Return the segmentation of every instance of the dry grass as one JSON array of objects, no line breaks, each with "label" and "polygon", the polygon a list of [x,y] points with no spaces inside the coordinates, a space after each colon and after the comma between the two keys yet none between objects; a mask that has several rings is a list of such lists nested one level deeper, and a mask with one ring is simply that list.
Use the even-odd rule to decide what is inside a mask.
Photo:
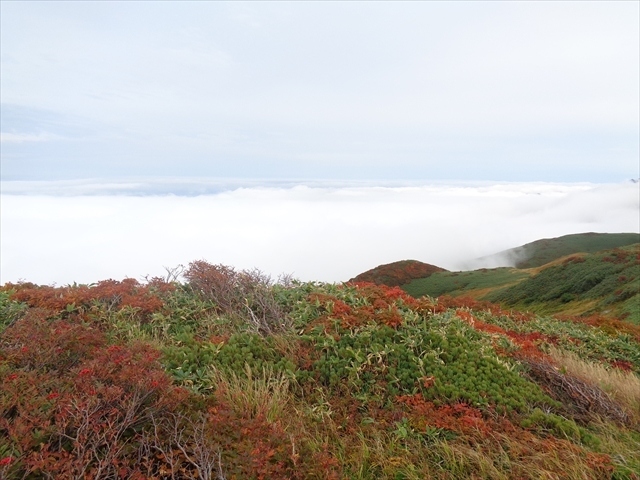
[{"label": "dry grass", "polygon": [[640,422],[640,378],[632,372],[628,372],[614,368],[606,368],[603,364],[590,362],[583,360],[574,353],[555,348],[551,348],[549,353],[558,366],[568,373],[586,382],[597,386],[605,392],[614,400],[626,409],[636,422]]},{"label": "dry grass", "polygon": [[578,258],[582,258],[586,257],[587,253],[573,253],[558,258],[538,267],[534,267],[530,268],[524,270],[528,272],[532,275],[536,275],[547,268],[555,266],[560,265],[566,262],[570,259]]},{"label": "dry grass", "polygon": [[291,400],[291,395],[289,390],[290,380],[283,372],[275,372],[269,368],[263,369],[261,373],[257,374],[253,372],[249,365],[245,365],[245,376],[238,375],[234,372],[226,372],[216,369],[211,370],[210,377],[212,382],[236,412],[248,418],[255,418],[263,415],[269,422],[273,422],[282,417]]}]

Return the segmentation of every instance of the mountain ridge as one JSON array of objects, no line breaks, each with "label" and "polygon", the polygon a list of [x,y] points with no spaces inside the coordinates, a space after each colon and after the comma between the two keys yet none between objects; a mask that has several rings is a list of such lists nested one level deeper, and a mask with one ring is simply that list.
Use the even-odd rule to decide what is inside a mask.
[{"label": "mountain ridge", "polygon": [[[394,269],[394,283],[386,283],[383,275],[364,277],[375,283],[399,287],[416,298],[426,295],[436,298],[442,295],[463,296],[500,303],[506,307],[534,311],[544,314],[603,315],[640,325],[640,238],[640,234],[631,233],[611,234],[602,234],[590,232],[540,240],[492,256],[520,255],[519,267],[482,268],[455,272],[439,270],[420,278],[403,273],[401,261],[383,266]],[[414,277],[405,283],[400,283],[397,279]]]}]

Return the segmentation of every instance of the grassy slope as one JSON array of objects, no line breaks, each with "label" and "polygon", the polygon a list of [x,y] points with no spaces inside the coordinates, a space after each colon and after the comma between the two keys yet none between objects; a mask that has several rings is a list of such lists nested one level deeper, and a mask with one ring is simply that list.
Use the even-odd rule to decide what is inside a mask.
[{"label": "grassy slope", "polygon": [[405,291],[416,298],[425,295],[436,297],[446,294],[456,296],[466,295],[475,298],[481,298],[489,292],[506,287],[530,277],[528,272],[512,268],[498,268],[494,269],[485,269],[463,272],[441,272],[433,274],[428,277],[414,280],[402,286]]},{"label": "grassy slope", "polygon": [[515,268],[532,268],[541,266],[561,257],[579,252],[590,253],[626,246],[640,242],[640,234],[634,233],[585,233],[581,234],[573,234],[551,239],[543,239],[512,249],[496,254],[495,257],[506,258],[512,258],[515,262]]},{"label": "grassy slope", "polygon": [[[273,286],[258,276],[236,275],[233,270],[198,263],[190,266],[185,284],[141,286],[134,282],[104,282],[94,287],[5,286],[0,292],[0,374],[4,380],[0,395],[0,478],[81,478],[89,472],[132,478],[242,478],[422,479],[493,478],[637,479],[640,474],[640,329],[621,322],[586,323],[500,310],[496,305],[450,300],[414,299],[396,288],[311,283]],[[138,412],[134,422],[127,412]]]},{"label": "grassy slope", "polygon": [[[547,314],[560,313],[575,315],[601,314],[624,319],[635,324],[640,324],[640,272],[638,243],[608,250],[600,250],[603,245],[620,244],[639,237],[635,234],[581,234],[540,241],[518,248],[528,251],[532,255],[527,268],[507,268],[483,269],[465,272],[438,272],[422,279],[415,279],[401,287],[414,297],[427,295],[436,297],[442,295],[464,296],[497,302],[510,307]],[[543,265],[538,264],[548,259],[552,259]],[[589,251],[596,253],[577,253]],[[566,256],[557,256],[566,252]]]},{"label": "grassy slope", "polygon": [[543,268],[536,274],[511,287],[492,292],[483,297],[488,300],[498,302],[516,308],[530,310],[542,313],[605,314],[625,319],[640,326],[640,244],[630,246],[581,256],[571,256],[560,263]]}]

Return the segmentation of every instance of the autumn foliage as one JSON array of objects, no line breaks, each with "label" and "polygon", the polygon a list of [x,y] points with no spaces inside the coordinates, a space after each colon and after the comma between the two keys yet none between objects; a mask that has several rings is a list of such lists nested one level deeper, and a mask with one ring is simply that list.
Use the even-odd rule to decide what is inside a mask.
[{"label": "autumn foliage", "polygon": [[424,278],[436,272],[443,272],[447,270],[439,267],[414,260],[405,260],[389,264],[381,265],[358,275],[349,281],[352,282],[365,282],[392,287],[396,287],[404,285],[415,279]]},{"label": "autumn foliage", "polygon": [[570,478],[639,478],[640,464],[635,456],[639,416],[631,393],[623,401],[602,391],[590,377],[567,372],[558,353],[563,351],[633,377],[639,369],[638,338],[632,325],[606,318],[542,317],[467,298],[413,298],[397,287],[358,282],[337,285],[299,282],[277,283],[257,271],[243,271],[198,260],[185,269],[184,283],[155,280],[144,283],[129,279],[63,287],[41,286],[25,283],[0,286],[0,479],[225,479]]}]

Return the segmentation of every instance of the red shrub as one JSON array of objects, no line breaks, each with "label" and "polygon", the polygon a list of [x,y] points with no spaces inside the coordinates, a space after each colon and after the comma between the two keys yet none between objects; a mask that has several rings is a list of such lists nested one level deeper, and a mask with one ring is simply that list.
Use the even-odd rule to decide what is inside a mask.
[{"label": "red shrub", "polygon": [[163,286],[156,280],[153,284],[143,285],[133,279],[125,279],[121,281],[109,280],[102,281],[93,286],[82,285],[65,287],[35,286],[31,284],[18,284],[12,286],[16,290],[11,298],[17,301],[24,302],[33,307],[47,309],[59,315],[66,315],[75,314],[86,320],[86,314],[97,304],[108,310],[120,310],[125,307],[133,307],[139,311],[143,318],[163,308],[165,302],[158,296],[159,292],[167,291],[175,287],[167,284]]}]

